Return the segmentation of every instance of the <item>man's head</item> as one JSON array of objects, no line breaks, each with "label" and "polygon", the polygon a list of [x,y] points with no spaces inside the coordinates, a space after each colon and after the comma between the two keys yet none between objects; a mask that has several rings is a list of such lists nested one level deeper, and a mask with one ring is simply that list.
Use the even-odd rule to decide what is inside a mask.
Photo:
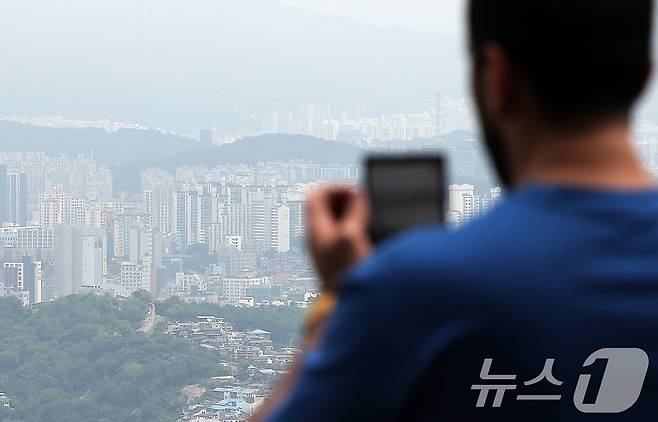
[{"label": "man's head", "polygon": [[651,35],[653,0],[471,0],[469,17],[470,25],[470,38],[474,67],[474,88],[486,140],[500,176],[505,184],[512,183],[508,161],[510,156],[510,138],[519,126],[532,119],[534,126],[567,130],[577,130],[604,123],[611,119],[626,118],[645,86],[651,69]]}]

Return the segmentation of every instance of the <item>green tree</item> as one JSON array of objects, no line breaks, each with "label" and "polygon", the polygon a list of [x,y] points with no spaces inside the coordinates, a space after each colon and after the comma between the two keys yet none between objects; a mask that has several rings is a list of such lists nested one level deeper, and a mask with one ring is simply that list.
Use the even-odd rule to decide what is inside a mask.
[{"label": "green tree", "polygon": [[185,400],[180,393],[182,386],[203,382],[219,372],[215,354],[181,339],[161,333],[147,335],[137,331],[147,314],[151,299],[147,294],[139,293],[125,300],[118,300],[109,296],[85,295],[73,295],[31,308],[23,308],[13,297],[0,300],[0,391],[5,391],[12,400],[13,410],[2,409],[0,420],[29,422],[44,421],[176,421]]}]

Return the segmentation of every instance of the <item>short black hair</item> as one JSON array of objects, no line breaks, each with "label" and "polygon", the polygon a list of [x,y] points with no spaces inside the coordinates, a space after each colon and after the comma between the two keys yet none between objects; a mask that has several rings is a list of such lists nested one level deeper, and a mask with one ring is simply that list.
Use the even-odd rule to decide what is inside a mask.
[{"label": "short black hair", "polygon": [[651,65],[653,0],[471,0],[469,13],[471,45],[476,51],[487,42],[494,42],[500,45],[512,62],[525,76],[536,94],[547,117],[556,120],[568,120],[624,113],[628,113],[642,92],[650,72]]}]

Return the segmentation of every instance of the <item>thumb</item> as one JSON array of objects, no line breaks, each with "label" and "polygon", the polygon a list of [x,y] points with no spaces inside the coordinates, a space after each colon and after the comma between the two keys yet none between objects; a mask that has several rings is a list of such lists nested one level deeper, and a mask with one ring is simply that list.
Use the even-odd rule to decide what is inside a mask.
[{"label": "thumb", "polygon": [[353,191],[345,213],[344,217],[341,221],[340,230],[343,237],[353,242],[360,256],[365,255],[370,249],[370,242],[367,233],[370,220],[370,206],[367,198],[361,191]]},{"label": "thumb", "polygon": [[334,234],[334,223],[329,204],[330,200],[331,191],[327,189],[323,189],[315,192],[309,196],[306,209],[307,217],[306,221],[308,232],[310,243],[323,243]]}]

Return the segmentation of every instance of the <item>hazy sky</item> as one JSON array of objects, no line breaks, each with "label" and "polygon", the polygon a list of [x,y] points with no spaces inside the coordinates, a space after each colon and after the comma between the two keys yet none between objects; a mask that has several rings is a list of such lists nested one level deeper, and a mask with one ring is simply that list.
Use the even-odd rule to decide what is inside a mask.
[{"label": "hazy sky", "polygon": [[[133,121],[181,131],[216,124],[227,131],[254,123],[273,111],[295,110],[300,104],[343,104],[353,102],[392,111],[417,110],[433,104],[436,92],[449,96],[469,95],[464,43],[464,7],[467,0],[93,0],[29,0],[1,1],[0,39],[11,41],[0,43],[0,115],[62,114],[70,118]],[[658,122],[658,83],[642,109]]]},{"label": "hazy sky", "polygon": [[131,121],[182,131],[212,125],[227,131],[260,123],[262,116],[275,111],[296,110],[300,104],[361,104],[379,112],[416,111],[434,103],[435,94],[458,96],[467,94],[459,28],[462,24],[456,0],[440,3],[423,0],[199,0],[93,0],[26,0],[1,2],[0,39],[12,41],[0,44],[0,115],[33,115],[58,114],[77,119],[103,119]]},{"label": "hazy sky", "polygon": [[393,25],[424,31],[438,32],[446,34],[458,34],[462,29],[463,9],[465,2],[461,0],[326,0],[287,0],[287,3],[320,11],[333,13],[348,16],[363,22],[378,25],[388,26]]},{"label": "hazy sky", "polygon": [[[464,37],[465,12],[466,0],[284,0],[289,4],[314,10],[346,16],[365,23],[382,26],[400,26],[418,31],[435,32],[456,37]],[[653,118],[658,117],[658,72],[655,72],[649,92],[644,98],[641,109]],[[658,47],[658,39],[654,46],[654,52]],[[654,31],[655,39],[658,38],[658,31]],[[656,9],[657,15],[655,19],[658,23],[658,9]]]}]

